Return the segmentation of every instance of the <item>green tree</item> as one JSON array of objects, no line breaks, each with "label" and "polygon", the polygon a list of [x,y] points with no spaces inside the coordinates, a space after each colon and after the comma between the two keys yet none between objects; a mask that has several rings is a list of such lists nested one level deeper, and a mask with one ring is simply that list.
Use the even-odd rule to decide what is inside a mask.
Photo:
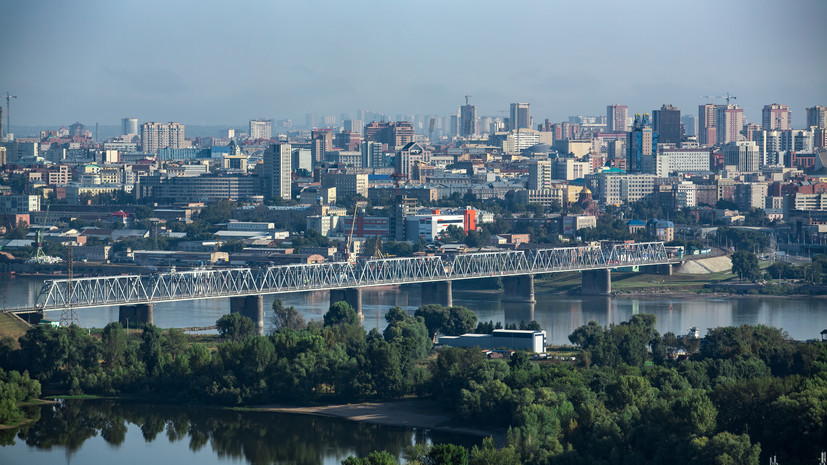
[{"label": "green tree", "polygon": [[761,272],[758,262],[757,256],[753,253],[739,250],[733,253],[731,257],[732,263],[732,271],[740,277],[738,278],[742,281],[746,280],[751,281],[757,280],[760,276]]},{"label": "green tree", "polygon": [[101,338],[102,346],[103,363],[106,368],[111,369],[119,366],[123,364],[126,356],[127,348],[126,334],[123,328],[119,322],[111,322],[104,327]]},{"label": "green tree", "polygon": [[445,326],[449,316],[449,308],[436,304],[429,304],[420,307],[415,311],[414,316],[422,318],[427,329],[428,329],[429,336],[432,340],[438,332]]},{"label": "green tree", "polygon": [[466,236],[465,232],[462,228],[455,225],[450,225],[442,231],[439,235],[439,239],[444,242],[451,243],[458,243],[463,242]]},{"label": "green tree", "polygon": [[274,327],[274,331],[278,331],[283,328],[287,328],[295,330],[300,330],[306,328],[307,324],[302,315],[293,306],[285,307],[280,299],[276,299],[272,305],[273,314],[272,321]]},{"label": "green tree", "polygon": [[325,314],[323,318],[325,327],[344,325],[359,325],[359,320],[358,315],[354,308],[346,302],[342,301],[332,303],[329,309]]},{"label": "green tree", "polygon": [[221,337],[227,339],[234,341],[240,341],[255,334],[255,323],[248,317],[242,315],[241,313],[234,312],[223,316],[216,322],[217,329]]},{"label": "green tree", "polygon": [[365,457],[361,458],[351,456],[341,462],[344,465],[394,465],[398,464],[397,458],[385,451],[373,451]]},{"label": "green tree", "polygon": [[476,327],[477,321],[477,317],[475,313],[467,308],[462,306],[453,306],[449,308],[447,321],[444,324],[442,330],[446,335],[459,335],[473,332]]}]

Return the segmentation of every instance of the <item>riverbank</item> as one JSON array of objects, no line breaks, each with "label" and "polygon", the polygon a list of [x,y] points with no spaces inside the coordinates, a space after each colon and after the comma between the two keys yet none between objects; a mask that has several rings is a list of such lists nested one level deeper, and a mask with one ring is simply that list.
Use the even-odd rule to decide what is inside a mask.
[{"label": "riverbank", "polygon": [[244,409],[265,412],[274,412],[326,416],[346,419],[353,421],[412,428],[423,428],[438,431],[487,437],[492,436],[496,443],[502,445],[505,441],[505,430],[478,428],[460,424],[455,416],[443,410],[435,401],[424,399],[404,399],[392,401],[300,407],[280,405],[270,405]]}]

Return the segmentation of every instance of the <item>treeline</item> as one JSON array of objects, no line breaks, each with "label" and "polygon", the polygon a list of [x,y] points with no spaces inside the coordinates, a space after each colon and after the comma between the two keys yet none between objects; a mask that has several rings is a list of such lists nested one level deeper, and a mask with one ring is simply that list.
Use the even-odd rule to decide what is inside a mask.
[{"label": "treeline", "polygon": [[[757,464],[774,455],[783,464],[814,464],[827,441],[827,343],[796,343],[780,330],[762,325],[714,328],[703,339],[679,338],[671,333],[657,334],[654,315],[634,315],[630,321],[604,328],[593,322],[577,329],[569,339],[583,349],[576,364],[531,363],[527,354],[518,352],[508,361],[486,359],[477,349],[443,349],[431,367],[430,391],[438,401],[470,423],[508,428],[506,448],[469,450],[456,446],[407,456],[407,464],[539,463],[544,464]],[[379,453],[349,463],[392,463]]]},{"label": "treeline", "polygon": [[25,418],[25,414],[20,408],[20,403],[35,400],[41,396],[41,388],[40,384],[37,380],[31,379],[28,372],[20,373],[16,371],[11,371],[7,372],[0,368],[0,425],[9,425],[20,421]]}]

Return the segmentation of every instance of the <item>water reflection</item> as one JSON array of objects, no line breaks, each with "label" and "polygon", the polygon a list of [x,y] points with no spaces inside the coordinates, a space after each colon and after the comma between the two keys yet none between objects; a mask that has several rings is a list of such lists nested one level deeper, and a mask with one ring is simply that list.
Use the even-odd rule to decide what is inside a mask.
[{"label": "water reflection", "polygon": [[[30,463],[43,463],[38,453],[62,448],[67,464],[73,456],[86,463],[87,456],[79,457],[79,452],[87,443],[105,442],[109,453],[95,458],[95,463],[110,463],[115,454],[142,454],[150,445],[174,456],[181,456],[184,447],[191,453],[210,451],[214,463],[242,460],[251,464],[296,463],[316,464],[335,463],[351,454],[365,455],[373,450],[382,449],[398,456],[411,444],[429,442],[453,442],[469,445],[478,443],[478,438],[359,423],[324,417],[264,412],[230,411],[208,408],[161,406],[101,400],[64,400],[55,404],[34,408],[39,421],[23,426],[17,433],[17,439],[35,450],[28,455]],[[12,457],[25,451],[21,444],[15,444],[15,430],[0,431],[0,456]],[[204,454],[200,454],[198,463],[203,463]],[[102,450],[93,444],[89,449]]]}]

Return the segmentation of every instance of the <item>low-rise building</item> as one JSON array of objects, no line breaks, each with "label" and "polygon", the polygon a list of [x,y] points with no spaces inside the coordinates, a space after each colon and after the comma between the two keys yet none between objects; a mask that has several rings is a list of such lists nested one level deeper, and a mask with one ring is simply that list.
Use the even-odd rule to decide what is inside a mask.
[{"label": "low-rise building", "polygon": [[438,344],[451,347],[479,347],[480,349],[497,350],[525,350],[535,353],[541,353],[545,352],[546,342],[546,331],[542,330],[511,330],[499,329],[490,334],[481,334],[469,333],[458,336],[438,336]]}]

